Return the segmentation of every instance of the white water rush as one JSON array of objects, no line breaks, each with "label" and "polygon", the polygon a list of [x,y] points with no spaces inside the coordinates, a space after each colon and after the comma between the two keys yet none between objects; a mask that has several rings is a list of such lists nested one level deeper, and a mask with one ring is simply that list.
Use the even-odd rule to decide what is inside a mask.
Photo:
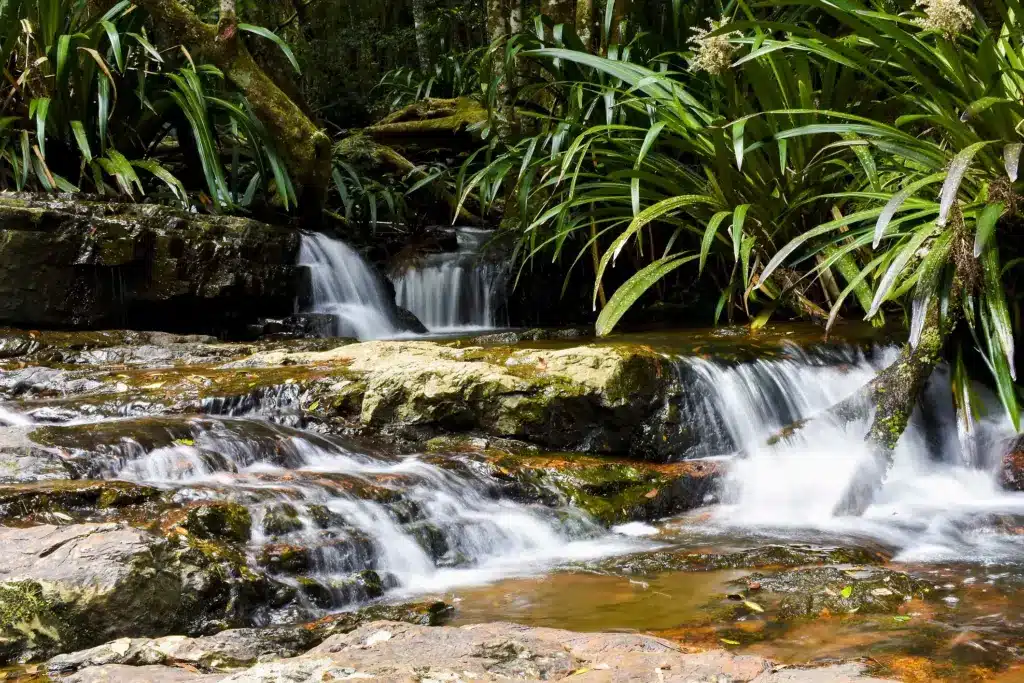
[{"label": "white water rush", "polygon": [[499,297],[502,291],[503,272],[499,264],[480,259],[480,250],[490,235],[489,231],[470,228],[460,228],[456,231],[459,248],[457,252],[424,255],[420,261],[404,270],[395,280],[396,298],[398,304],[415,314],[431,332],[441,333],[477,329],[490,329],[499,326],[498,311]]},{"label": "white water rush", "polygon": [[940,368],[932,378],[926,396],[896,448],[890,470],[862,516],[838,516],[835,511],[859,467],[875,458],[865,440],[871,417],[869,409],[860,419],[839,419],[824,411],[855,392],[895,358],[892,352],[878,353],[874,359],[853,353],[845,362],[822,364],[793,350],[788,359],[762,360],[731,366],[703,360],[686,360],[700,380],[692,395],[705,396],[703,408],[703,433],[736,452],[721,490],[723,504],[713,509],[710,532],[735,539],[739,535],[827,543],[866,540],[888,547],[899,561],[1018,562],[1024,555],[1024,537],[1014,531],[1024,513],[1024,495],[1001,490],[996,475],[1004,447],[1012,431],[994,396],[986,396],[987,412],[967,437],[959,432],[951,401],[948,371]]},{"label": "white water rush", "polygon": [[302,237],[299,264],[310,268],[312,283],[312,312],[332,315],[335,320],[335,336],[367,340],[394,337],[401,333],[394,318],[386,290],[376,275],[358,253],[343,242],[320,234],[307,234]]}]

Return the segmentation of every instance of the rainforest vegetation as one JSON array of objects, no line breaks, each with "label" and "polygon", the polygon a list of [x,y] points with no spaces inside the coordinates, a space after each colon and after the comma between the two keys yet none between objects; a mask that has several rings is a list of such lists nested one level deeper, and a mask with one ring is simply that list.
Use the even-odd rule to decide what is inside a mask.
[{"label": "rainforest vegetation", "polygon": [[949,362],[962,429],[970,432],[978,411],[969,376],[993,385],[1016,427],[1019,420],[1015,338],[1020,328],[1021,218],[1018,173],[1024,142],[1024,10],[1018,0],[776,0],[767,2],[652,0],[198,0],[0,0],[0,190],[73,193],[179,205],[193,212],[248,215],[264,221],[370,239],[386,226],[413,234],[431,224],[490,225],[511,245],[519,281],[541,270],[562,293],[566,310],[593,311],[599,336],[645,311],[662,311],[675,324],[744,323],[757,330],[771,319],[811,319],[827,332],[840,320],[905,327],[902,357],[864,390],[879,407],[870,435],[881,451],[892,449],[930,372],[940,360]]}]

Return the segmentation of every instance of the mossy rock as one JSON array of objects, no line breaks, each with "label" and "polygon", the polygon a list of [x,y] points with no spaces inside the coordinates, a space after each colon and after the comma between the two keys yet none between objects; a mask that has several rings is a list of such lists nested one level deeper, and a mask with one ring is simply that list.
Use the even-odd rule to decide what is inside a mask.
[{"label": "mossy rock", "polygon": [[221,539],[236,543],[247,543],[250,538],[252,522],[248,509],[244,506],[236,503],[224,502],[206,503],[190,508],[182,525],[186,529],[194,536],[202,539]]},{"label": "mossy rock", "polygon": [[243,328],[247,323],[268,316],[285,316],[292,312],[302,281],[302,270],[296,265],[301,235],[287,227],[277,227],[242,218],[193,214],[162,206],[108,203],[51,195],[0,196],[0,323],[32,328],[51,327],[98,329],[120,324],[139,329],[167,329],[213,333]]},{"label": "mossy rock", "polygon": [[784,567],[797,567],[817,565],[868,566],[883,564],[891,558],[883,552],[865,548],[819,547],[802,544],[768,545],[731,553],[697,553],[684,550],[658,551],[609,559],[600,565],[603,569],[618,573],[653,576],[661,573],[681,571],[710,571],[730,569],[755,568],[764,569]]},{"label": "mossy rock", "polygon": [[162,499],[164,492],[157,488],[120,481],[54,481],[0,486],[0,523],[31,523],[41,516],[53,516],[66,522],[75,521],[112,519],[131,515],[131,508],[150,509]]},{"label": "mossy rock", "polygon": [[489,461],[492,475],[513,484],[525,497],[551,502],[553,496],[583,510],[606,525],[639,520],[651,520],[704,505],[706,495],[713,492],[724,470],[721,461],[695,460],[666,464],[593,457],[577,454],[557,455],[504,455]]},{"label": "mossy rock", "polygon": [[302,530],[304,525],[295,506],[287,503],[280,503],[269,508],[264,515],[262,522],[262,529],[264,534],[271,537],[283,536],[293,532]]},{"label": "mossy rock", "polygon": [[787,619],[856,613],[865,614],[896,614],[904,603],[912,599],[925,597],[934,589],[930,582],[916,578],[908,574],[880,567],[841,569],[834,566],[796,569],[772,574],[753,573],[737,583],[746,586],[745,594],[753,599],[757,596],[768,596],[778,600],[778,611],[781,618]]}]

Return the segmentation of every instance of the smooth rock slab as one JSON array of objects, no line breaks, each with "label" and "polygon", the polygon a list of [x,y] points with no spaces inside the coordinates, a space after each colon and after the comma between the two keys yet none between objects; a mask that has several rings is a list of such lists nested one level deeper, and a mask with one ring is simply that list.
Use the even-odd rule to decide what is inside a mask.
[{"label": "smooth rock slab", "polygon": [[237,683],[307,683],[346,680],[387,681],[530,681],[567,679],[587,683],[630,681],[661,683],[885,683],[880,679],[865,677],[862,665],[851,663],[815,669],[781,668],[760,657],[717,651],[689,654],[670,641],[639,634],[582,633],[497,623],[459,627],[426,627],[386,621],[369,623],[348,634],[333,636],[303,656],[260,664],[248,670],[221,677],[157,678],[153,669],[139,667],[139,678],[114,678],[112,674],[124,675],[124,668],[102,667],[83,670],[72,678],[58,679],[83,683],[138,680]]},{"label": "smooth rock slab", "polygon": [[0,528],[0,663],[27,661],[90,646],[123,636],[155,636],[206,629],[213,623],[229,625],[245,619],[244,610],[252,601],[254,587],[245,578],[235,578],[243,572],[204,547],[172,542],[137,529],[117,524],[75,524],[66,526],[37,526],[29,528]]}]

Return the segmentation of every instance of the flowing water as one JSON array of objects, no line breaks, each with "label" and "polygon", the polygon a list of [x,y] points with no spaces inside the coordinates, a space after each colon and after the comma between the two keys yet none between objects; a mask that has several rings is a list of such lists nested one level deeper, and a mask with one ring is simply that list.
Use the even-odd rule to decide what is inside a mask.
[{"label": "flowing water", "polygon": [[[294,387],[229,405],[214,399],[203,406],[210,416],[188,420],[191,436],[157,448],[131,438],[89,462],[88,476],[145,483],[173,490],[176,503],[227,499],[247,506],[254,522],[247,557],[299,592],[302,606],[277,613],[278,621],[294,620],[367,601],[378,594],[366,586],[366,570],[376,572],[388,597],[431,594],[459,603],[461,621],[507,620],[578,629],[640,628],[704,646],[739,643],[763,654],[794,660],[862,656],[867,647],[903,655],[924,650],[933,664],[954,652],[970,634],[983,634],[967,648],[1001,671],[1020,636],[1024,614],[1024,494],[1002,491],[996,477],[1011,429],[994,397],[978,387],[987,412],[969,436],[958,430],[950,399],[948,373],[940,368],[896,450],[891,471],[864,515],[841,517],[832,513],[857,469],[871,455],[864,441],[870,418],[840,422],[822,411],[854,393],[894,359],[895,351],[882,347],[870,352],[839,345],[805,350],[790,344],[783,351],[729,359],[692,349],[665,358],[679,380],[678,411],[695,438],[682,457],[717,457],[728,463],[718,491],[706,507],[673,518],[604,529],[573,506],[534,502],[494,480],[478,455],[464,454],[394,456],[346,440],[305,431]],[[773,544],[881,548],[897,568],[950,587],[945,603],[907,603],[916,631],[893,631],[892,617],[845,616],[832,622],[772,623],[769,614],[725,620],[709,596],[725,596],[752,570],[739,567],[704,572],[676,570],[636,579],[608,564],[610,556],[676,551],[729,552]],[[389,329],[377,306],[383,289],[353,252],[337,242],[313,236],[304,243],[303,260],[312,265],[319,309],[333,311],[362,336],[387,335]],[[0,407],[0,425],[25,425],[26,417]],[[930,670],[917,680],[982,680]],[[938,642],[922,649],[925,636]]]},{"label": "flowing water", "polygon": [[503,499],[492,483],[476,473],[472,461],[455,459],[431,460],[422,456],[392,457],[360,451],[345,442],[259,421],[220,419],[193,422],[192,438],[148,451],[128,440],[102,465],[99,476],[176,489],[179,501],[226,498],[247,505],[253,520],[252,557],[264,557],[276,547],[298,549],[307,559],[302,574],[307,583],[283,570],[277,580],[303,587],[312,579],[332,597],[318,596],[320,607],[343,607],[373,596],[359,591],[352,578],[369,569],[377,572],[392,595],[416,594],[545,570],[558,561],[593,559],[642,547],[624,536],[612,536],[578,510],[526,504]]},{"label": "flowing water", "polygon": [[343,242],[320,234],[303,234],[298,264],[309,267],[312,281],[312,312],[333,315],[335,320],[334,336],[356,338],[362,340],[389,338],[399,335],[401,331],[395,320],[385,287],[362,257]]},{"label": "flowing water", "polygon": [[407,268],[395,278],[397,304],[413,312],[431,332],[438,333],[494,328],[499,326],[498,311],[504,283],[504,274],[501,265],[480,258],[480,250],[490,235],[489,231],[467,228],[457,228],[458,252],[425,255],[419,262]]}]

